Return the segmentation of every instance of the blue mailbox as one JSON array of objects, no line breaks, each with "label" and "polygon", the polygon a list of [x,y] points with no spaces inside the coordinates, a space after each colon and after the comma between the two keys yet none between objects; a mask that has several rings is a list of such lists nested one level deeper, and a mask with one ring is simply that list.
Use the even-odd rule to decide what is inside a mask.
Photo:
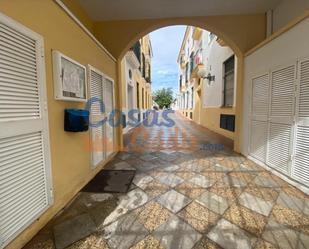
[{"label": "blue mailbox", "polygon": [[89,127],[89,112],[88,110],[80,109],[65,109],[64,112],[65,113],[64,118],[64,129],[65,131],[76,132],[80,132],[87,131]]}]

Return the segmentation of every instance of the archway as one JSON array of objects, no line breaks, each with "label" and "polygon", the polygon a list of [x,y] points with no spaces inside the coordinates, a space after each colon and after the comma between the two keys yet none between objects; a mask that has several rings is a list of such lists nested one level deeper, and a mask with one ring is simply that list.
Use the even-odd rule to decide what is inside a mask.
[{"label": "archway", "polygon": [[[210,25],[202,25],[197,26],[198,21],[194,20],[189,20],[185,25],[197,27],[207,31],[213,33],[223,41],[226,45],[232,49],[234,53],[237,58],[236,79],[236,92],[235,109],[236,119],[235,123],[236,123],[234,142],[234,150],[238,152],[240,151],[241,132],[242,108],[242,85],[243,63],[243,53],[241,48],[232,40],[224,33],[214,27]],[[172,22],[168,21],[159,23],[155,23],[149,26],[138,34],[134,34],[127,45],[125,47],[118,58],[118,62],[121,62],[127,51],[141,38],[153,31],[166,27],[174,26],[184,24],[184,21],[178,20],[176,25],[174,20],[172,25],[168,25]],[[123,83],[121,77],[119,77],[119,89],[121,89]],[[120,66],[118,66],[119,73],[121,70]],[[207,30],[203,27],[207,26]]]}]

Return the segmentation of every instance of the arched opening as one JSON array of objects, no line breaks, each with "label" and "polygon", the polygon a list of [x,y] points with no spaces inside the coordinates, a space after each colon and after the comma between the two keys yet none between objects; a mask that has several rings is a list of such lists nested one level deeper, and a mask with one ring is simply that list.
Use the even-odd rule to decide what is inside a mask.
[{"label": "arched opening", "polygon": [[217,28],[217,27],[210,24],[194,20],[194,19],[190,20],[190,19],[185,21],[179,20],[163,21],[151,24],[149,26],[145,27],[140,31],[136,34],[133,34],[132,37],[128,38],[127,37],[128,41],[126,45],[122,50],[118,59],[122,59],[127,51],[134,45],[134,43],[143,37],[152,32],[160,29],[165,27],[178,26],[191,26],[206,30],[214,34],[221,39],[234,51],[235,55],[239,57],[243,55],[242,49],[229,37],[229,35]]},{"label": "arched opening", "polygon": [[[218,98],[221,103],[216,103],[216,108],[209,108],[204,104],[205,90],[205,81],[207,81],[206,70],[209,75],[212,65],[204,65],[196,70],[194,79],[197,83],[190,86],[190,102],[192,102],[192,106],[190,111],[181,111],[179,112],[192,120],[196,123],[233,140],[234,150],[239,151],[240,131],[240,121],[241,109],[240,102],[241,104],[242,64],[243,54],[240,48],[230,39],[224,33],[210,25],[203,25],[196,21],[192,20],[187,22],[183,26],[192,27],[197,30],[201,30],[210,34],[216,38],[216,42],[222,47],[226,47],[230,49],[230,54],[224,60],[220,61],[220,70],[224,71],[225,62],[229,59],[236,58],[233,61],[233,97],[232,104],[226,105],[225,100],[225,96],[221,96],[221,92],[225,89],[225,75],[221,74],[217,76],[217,85],[220,86],[217,90]],[[174,27],[184,23],[183,21],[172,22],[168,21],[160,23],[156,23],[148,26],[137,34],[132,35],[129,42],[121,52],[118,60],[119,64],[118,68],[120,73],[119,78],[119,87],[121,99],[121,106],[128,110],[133,107],[138,108],[143,108],[144,104],[133,105],[137,101],[128,100],[131,94],[131,99],[135,97],[144,99],[144,93],[139,89],[141,82],[136,82],[129,86],[127,82],[128,80],[124,75],[123,68],[126,64],[124,61],[129,51],[134,50],[134,46],[138,41],[152,32],[168,27]],[[231,122],[225,120],[227,117],[232,119],[232,128],[228,129],[221,126],[221,122]],[[193,65],[196,58],[196,54],[191,54],[191,62]],[[201,70],[205,72],[203,77],[199,76]],[[167,37],[166,42],[172,42]],[[144,59],[140,56],[142,65]],[[130,67],[127,72],[133,72]],[[125,119],[128,120],[128,114]],[[149,97],[147,92],[148,100],[149,103]],[[189,103],[189,96],[187,101]],[[142,115],[140,113],[139,119]],[[134,84],[136,89],[134,90]]]}]

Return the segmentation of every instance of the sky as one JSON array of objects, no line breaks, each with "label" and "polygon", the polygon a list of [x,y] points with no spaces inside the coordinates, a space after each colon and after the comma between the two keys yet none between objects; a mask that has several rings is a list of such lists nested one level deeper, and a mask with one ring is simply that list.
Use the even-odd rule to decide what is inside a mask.
[{"label": "sky", "polygon": [[180,48],[186,27],[187,26],[172,26],[168,27],[162,28],[150,33],[150,37],[153,51],[152,66],[152,90],[153,92],[164,87],[165,88],[173,87],[174,94],[178,92],[178,68],[177,59]]}]

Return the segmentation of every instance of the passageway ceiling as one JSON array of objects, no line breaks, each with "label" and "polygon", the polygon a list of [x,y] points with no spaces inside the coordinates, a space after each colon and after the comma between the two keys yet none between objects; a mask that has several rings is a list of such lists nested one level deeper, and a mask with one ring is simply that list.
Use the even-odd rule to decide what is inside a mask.
[{"label": "passageway ceiling", "polygon": [[278,4],[282,0],[232,0],[228,1],[224,0],[148,0],[116,0],[112,1],[108,0],[62,0],[66,3],[70,2],[70,8],[75,4],[73,12],[78,15],[82,13],[84,20],[88,18],[92,24],[91,30],[98,39],[111,53],[116,58],[120,59],[136,40],[148,33],[159,28],[172,25],[189,25],[201,27],[216,34],[222,39],[234,50],[236,54],[240,55],[247,51],[265,39],[265,35],[266,21],[265,12]]},{"label": "passageway ceiling", "polygon": [[182,17],[203,16],[226,15],[253,14],[263,13],[277,5],[282,0],[111,0],[78,0],[79,4],[84,8],[87,13],[93,20],[98,21],[123,20],[150,19]]}]

